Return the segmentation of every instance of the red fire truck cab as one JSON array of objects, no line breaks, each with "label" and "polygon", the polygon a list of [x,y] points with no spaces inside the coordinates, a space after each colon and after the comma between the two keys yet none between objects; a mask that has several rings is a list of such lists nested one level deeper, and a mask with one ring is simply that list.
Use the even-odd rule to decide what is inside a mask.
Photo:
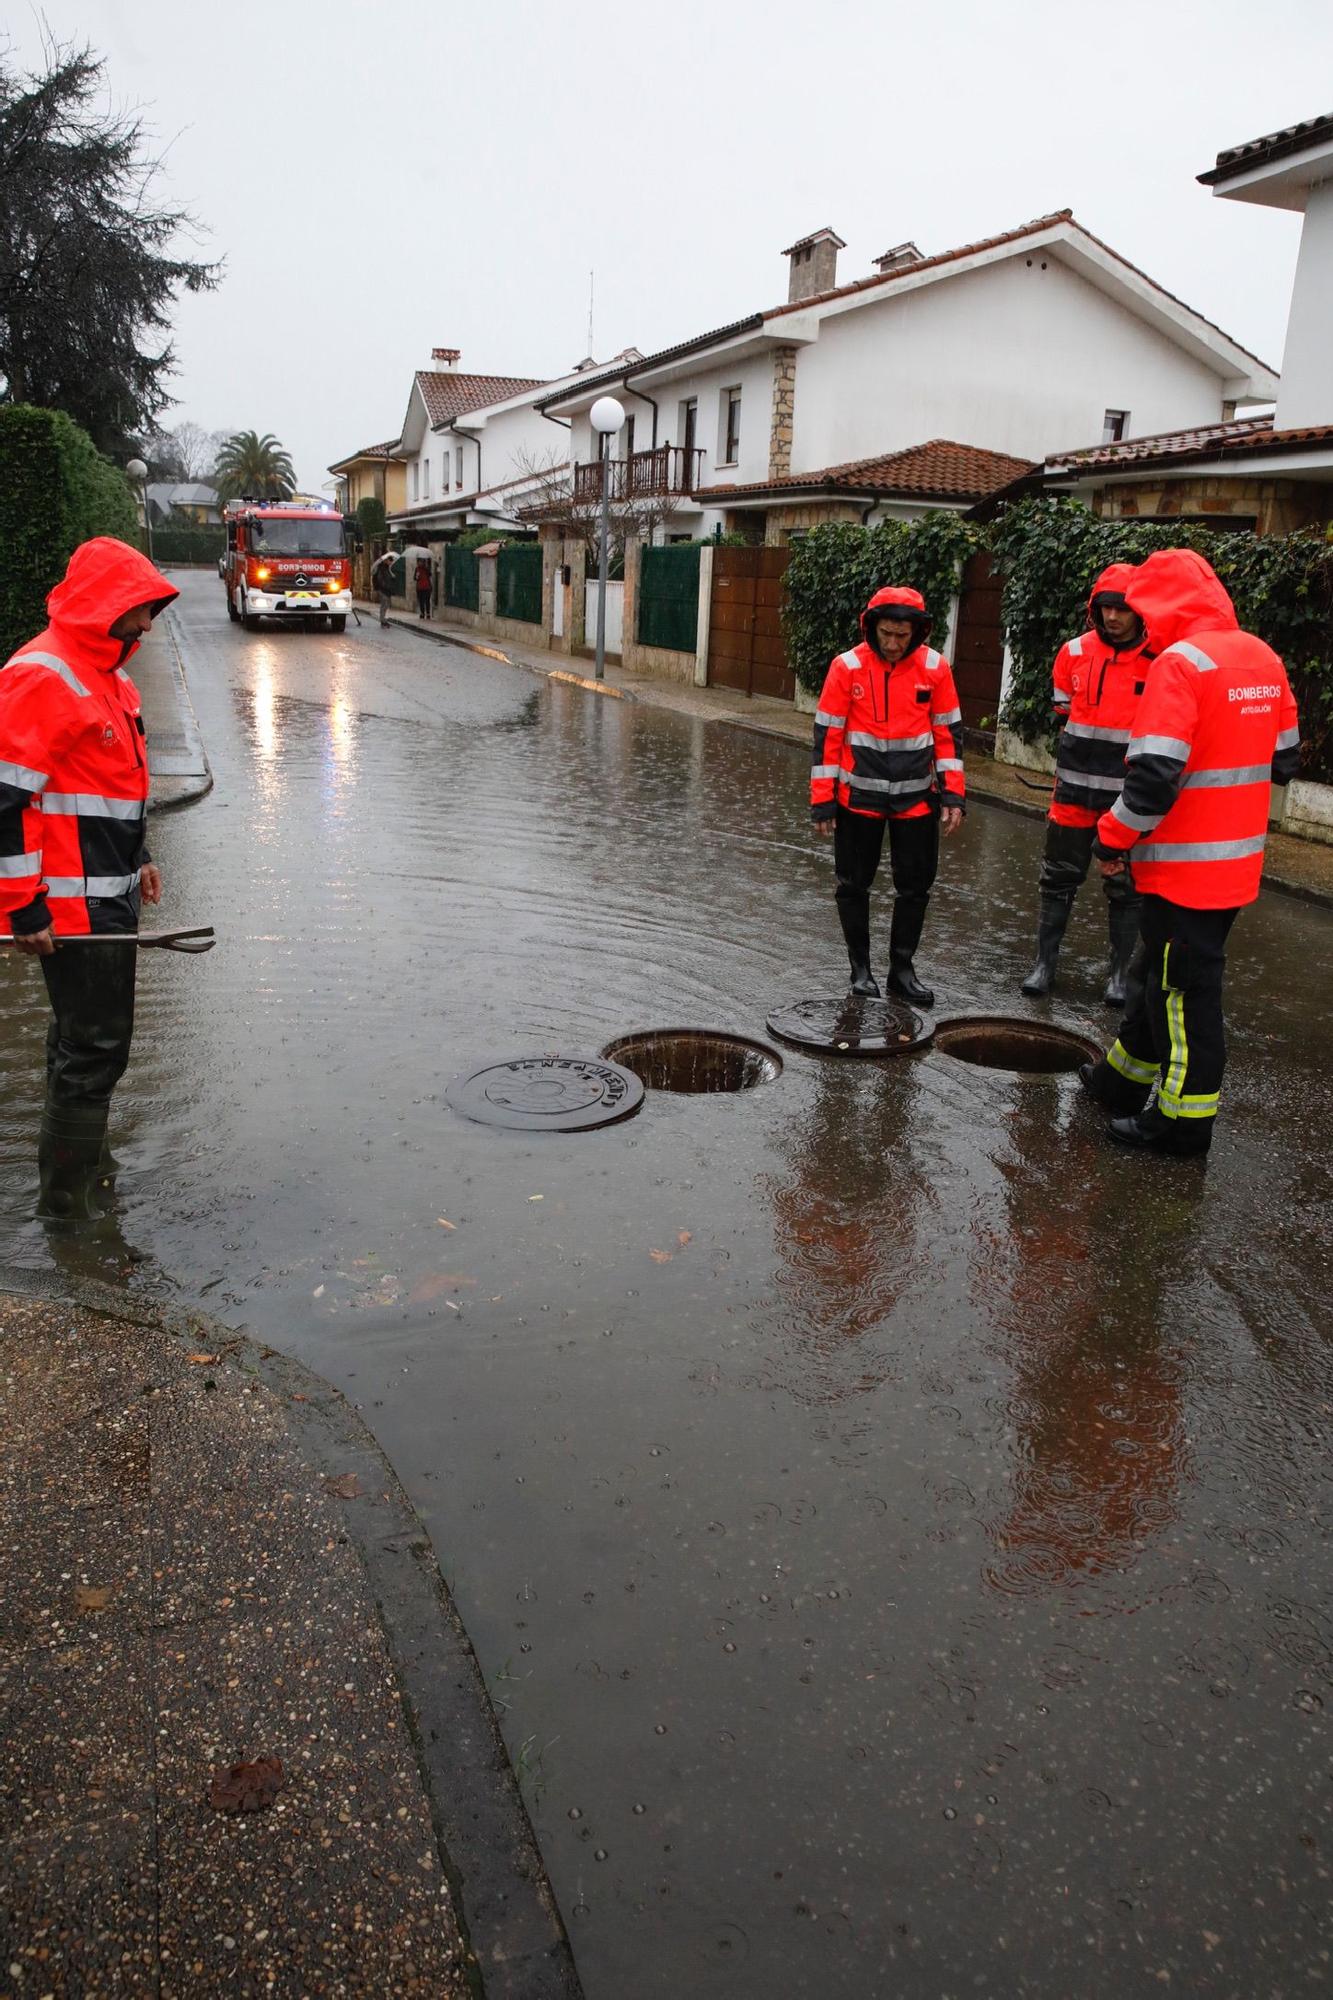
[{"label": "red fire truck cab", "polygon": [[228,503],[224,515],[228,543],[222,565],[229,617],[249,630],[258,629],[261,618],[273,617],[289,621],[317,619],[338,633],[344,630],[352,602],[352,572],[347,540],[356,527],[337,512],[300,503],[245,499]]}]

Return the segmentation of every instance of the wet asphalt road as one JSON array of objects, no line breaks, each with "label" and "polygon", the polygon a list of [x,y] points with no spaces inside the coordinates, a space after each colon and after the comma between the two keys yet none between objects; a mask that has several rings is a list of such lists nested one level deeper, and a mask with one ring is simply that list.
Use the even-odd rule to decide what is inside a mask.
[{"label": "wet asphalt road", "polygon": [[[571,691],[403,632],[244,635],[229,626],[215,579],[189,576],[173,616],[217,783],[207,800],[156,825],[169,921],[214,920],[222,942],[210,958],[144,963],[135,1062],[116,1103],[123,1236],[100,1249],[101,1274],[171,1289],[313,1364],[362,1407],[425,1520],[491,1686],[590,2000],[676,1995],[1285,1994],[1328,1980],[1333,1688],[1330,1227],[1333,1037],[1326,1017],[1333,916],[1266,896],[1233,935],[1226,1119],[1207,1171],[1117,1154],[1069,1077],[1013,1079],[934,1053],[881,1066],[824,1064],[790,1052],[777,1082],[732,1098],[651,1097],[637,1119],[593,1136],[532,1138],[463,1122],[443,1102],[450,1078],[495,1056],[555,1049],[586,1055],[627,1030],[683,1024],[759,1033],[773,1003],[842,983],[827,854],[807,834],[801,756],[785,743]],[[1028,960],[1039,825],[980,806],[949,848],[920,961],[945,1012],[1028,1011],[1015,992]],[[61,1257],[28,1217],[43,1016],[34,970],[1,963],[0,1257],[40,1268]],[[1053,1016],[1102,1031],[1100,897],[1084,892]]]}]

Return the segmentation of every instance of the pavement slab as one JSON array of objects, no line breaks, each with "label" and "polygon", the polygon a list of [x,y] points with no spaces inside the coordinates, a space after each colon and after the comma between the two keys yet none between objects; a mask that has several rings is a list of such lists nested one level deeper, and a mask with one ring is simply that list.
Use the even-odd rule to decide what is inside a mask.
[{"label": "pavement slab", "polygon": [[[312,1466],[291,1432],[287,1400],[259,1379],[234,1337],[211,1352],[131,1318],[0,1292],[0,1372],[7,1451],[0,1491],[4,1562],[0,1633],[0,1995],[261,1993],[444,1996],[468,1992],[470,1966],[394,1664],[358,1547],[344,1526],[345,1493],[365,1490]],[[286,1781],[269,1810],[226,1814],[208,1803],[213,1771],[263,1756],[280,1757]]]}]

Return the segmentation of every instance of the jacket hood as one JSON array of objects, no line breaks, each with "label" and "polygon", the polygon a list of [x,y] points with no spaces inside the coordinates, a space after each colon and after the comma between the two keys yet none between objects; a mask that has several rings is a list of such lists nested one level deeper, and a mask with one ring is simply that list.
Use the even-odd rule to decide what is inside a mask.
[{"label": "jacket hood", "polygon": [[1134,565],[1127,563],[1113,563],[1103,570],[1094,583],[1088,599],[1087,609],[1090,621],[1094,619],[1094,603],[1098,596],[1105,592],[1124,595],[1129,581],[1135,573]]},{"label": "jacket hood", "polygon": [[48,595],[47,606],[52,628],[66,635],[84,662],[109,670],[121,664],[136,648],[110,636],[110,626],[127,612],[146,603],[153,606],[153,616],[180,594],[143,555],[128,545],[112,537],[98,537],[81,544],[71,555],[64,579]]},{"label": "jacket hood", "polygon": [[1126,600],[1144,622],[1152,649],[1158,654],[1194,632],[1237,629],[1238,621],[1232,601],[1211,566],[1197,552],[1183,548],[1156,551],[1134,569],[1125,590]]},{"label": "jacket hood", "polygon": [[1134,566],[1127,563],[1113,563],[1103,570],[1094,583],[1089,596],[1087,609],[1089,622],[1102,642],[1117,652],[1127,652],[1139,648],[1145,641],[1144,621],[1138,614],[1138,624],[1131,636],[1118,642],[1111,639],[1103,623],[1102,612],[1113,603],[1126,607],[1125,590],[1134,573]]},{"label": "jacket hood", "polygon": [[916,628],[915,643],[920,644],[929,632],[931,620],[921,593],[906,586],[889,586],[880,589],[873,594],[861,616],[860,622],[863,641],[872,643],[872,633],[882,617],[890,617],[902,621],[911,621]]}]

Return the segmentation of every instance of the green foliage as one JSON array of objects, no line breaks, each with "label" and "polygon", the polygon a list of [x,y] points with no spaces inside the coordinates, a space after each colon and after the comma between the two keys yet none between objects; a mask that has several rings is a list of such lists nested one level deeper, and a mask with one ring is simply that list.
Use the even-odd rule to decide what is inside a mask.
[{"label": "green foliage", "polygon": [[798,680],[810,692],[818,692],[833,656],[860,641],[859,617],[871,594],[892,583],[918,589],[931,613],[935,643],[942,645],[962,563],[982,542],[982,530],[956,515],[940,511],[909,522],[888,521],[868,529],[850,523],[815,527],[795,544],[787,573],[783,620],[788,656]]},{"label": "green foliage", "polygon": [[222,524],[202,523],[183,518],[171,518],[154,528],[152,534],[152,557],[159,566],[170,564],[214,564],[226,548],[226,531]]},{"label": "green foliage", "polygon": [[383,538],[386,528],[386,512],[383,502],[374,495],[362,498],[356,507],[355,517],[366,540]]},{"label": "green foliage", "polygon": [[45,597],[61,578],[74,547],[95,535],[110,535],[140,547],[136,507],[128,481],[117,468],[97,453],[89,436],[64,413],[16,404],[0,408],[0,662],[46,625]]},{"label": "green foliage", "polygon": [[209,290],[218,282],[218,267],[179,257],[174,250],[192,226],[187,212],[157,206],[151,196],[158,165],[147,152],[147,129],[138,114],[115,109],[102,62],[88,47],[47,40],[43,73],[25,75],[0,51],[0,402],[62,409],[88,431],[98,449],[126,455],[169,400],[166,387],[173,366],[168,331],[177,292]]},{"label": "green foliage", "polygon": [[467,530],[460,534],[450,546],[469,551],[497,542],[503,547],[509,545],[512,540],[519,539],[501,534],[494,529],[480,526]]},{"label": "green foliage", "polygon": [[1216,571],[1233,600],[1241,625],[1266,640],[1284,659],[1300,707],[1308,775],[1329,775],[1333,738],[1333,551],[1317,531],[1265,537],[1166,520],[1142,522],[1098,518],[1067,499],[1037,498],[1009,505],[993,530],[993,546],[1003,578],[1002,615],[1014,668],[1000,721],[1028,742],[1052,741],[1050,668],[1062,642],[1087,627],[1086,602],[1097,575],[1113,561],[1139,562],[1156,549],[1185,546],[1198,550]]},{"label": "green foliage", "polygon": [[236,433],[225,440],[218,452],[214,469],[214,482],[223,500],[249,497],[286,500],[294,493],[296,485],[295,472],[290,456],[273,434],[260,435],[250,430]]}]

